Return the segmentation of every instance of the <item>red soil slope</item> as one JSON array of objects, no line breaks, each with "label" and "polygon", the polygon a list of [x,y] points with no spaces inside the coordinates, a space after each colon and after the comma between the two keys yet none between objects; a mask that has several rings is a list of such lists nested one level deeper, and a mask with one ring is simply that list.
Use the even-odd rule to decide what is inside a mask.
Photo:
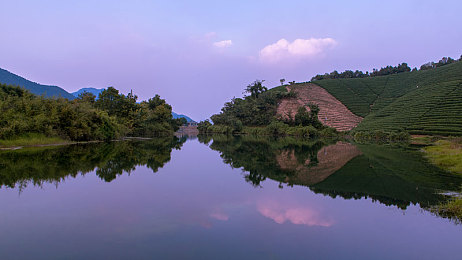
[{"label": "red soil slope", "polygon": [[323,124],[334,128],[340,131],[347,131],[352,129],[358,125],[362,120],[363,118],[352,113],[347,107],[321,87],[311,83],[306,83],[304,84],[300,84],[289,86],[287,86],[288,91],[292,91],[297,94],[296,98],[291,98],[283,99],[278,106],[277,110],[277,114],[285,118],[289,117],[293,118],[300,106],[305,106],[309,103],[313,103],[319,106],[320,110],[318,118]]},{"label": "red soil slope", "polygon": [[358,148],[350,143],[339,142],[334,145],[330,145],[321,149],[317,154],[318,163],[314,166],[310,166],[310,161],[309,159],[303,163],[299,162],[295,156],[294,150],[287,150],[280,153],[276,158],[279,165],[282,169],[295,171],[295,175],[287,178],[285,181],[286,183],[309,186],[321,182],[340,169],[353,158],[362,154]]}]

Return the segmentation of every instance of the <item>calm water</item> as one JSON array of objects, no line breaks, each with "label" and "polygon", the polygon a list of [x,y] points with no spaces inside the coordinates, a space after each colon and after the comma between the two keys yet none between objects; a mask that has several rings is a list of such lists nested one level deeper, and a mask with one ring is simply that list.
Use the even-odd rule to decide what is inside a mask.
[{"label": "calm water", "polygon": [[78,145],[59,148],[0,152],[0,259],[274,259],[462,259],[462,226],[428,212],[426,208],[446,198],[440,192],[461,190],[462,179],[447,174],[427,164],[416,150],[395,147],[287,139],[273,140],[264,139],[216,137],[195,139],[159,139],[141,142],[117,142],[109,144]]}]

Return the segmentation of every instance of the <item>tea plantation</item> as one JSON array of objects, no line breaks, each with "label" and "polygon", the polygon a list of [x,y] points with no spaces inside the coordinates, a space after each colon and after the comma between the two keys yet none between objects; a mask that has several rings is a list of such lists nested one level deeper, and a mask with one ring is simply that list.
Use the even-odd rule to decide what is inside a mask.
[{"label": "tea plantation", "polygon": [[344,104],[354,113],[365,118],[355,130],[361,131],[376,130],[405,130],[413,134],[450,135],[462,135],[462,61],[433,69],[402,73],[384,76],[350,79],[332,79],[320,80],[313,82],[324,88]]}]

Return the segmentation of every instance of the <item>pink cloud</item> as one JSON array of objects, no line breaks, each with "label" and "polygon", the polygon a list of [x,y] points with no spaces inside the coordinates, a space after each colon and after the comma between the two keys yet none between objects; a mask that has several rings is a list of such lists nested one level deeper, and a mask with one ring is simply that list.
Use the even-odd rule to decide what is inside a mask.
[{"label": "pink cloud", "polygon": [[229,216],[226,214],[219,212],[215,212],[211,214],[210,213],[210,217],[218,220],[225,221],[229,220]]},{"label": "pink cloud", "polygon": [[258,212],[264,216],[271,219],[277,223],[282,224],[288,221],[293,224],[299,225],[314,226],[318,226],[329,227],[333,225],[333,221],[331,219],[323,217],[315,210],[309,208],[303,207],[288,208],[274,203],[258,203],[257,208]]},{"label": "pink cloud", "polygon": [[274,63],[285,60],[297,60],[301,59],[314,57],[325,52],[328,48],[329,49],[333,47],[338,44],[334,39],[330,38],[312,38],[308,39],[297,39],[292,42],[290,42],[285,39],[281,39],[275,43],[265,46],[260,52],[259,56],[261,61],[269,63]]}]

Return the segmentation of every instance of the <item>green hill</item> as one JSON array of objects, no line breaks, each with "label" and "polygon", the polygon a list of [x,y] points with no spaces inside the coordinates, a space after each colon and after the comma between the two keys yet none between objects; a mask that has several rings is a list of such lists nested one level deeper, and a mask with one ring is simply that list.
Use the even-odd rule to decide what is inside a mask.
[{"label": "green hill", "polygon": [[354,113],[365,118],[355,130],[395,130],[404,129],[413,134],[427,134],[462,135],[462,61],[433,69],[402,73],[384,76],[350,79],[329,79],[314,81],[314,83],[322,87],[339,100]]},{"label": "green hill", "polygon": [[61,97],[66,98],[71,100],[75,98],[74,96],[63,89],[59,87],[55,86],[44,85],[33,82],[26,79],[10,72],[6,70],[0,68],[0,83],[8,85],[19,86],[24,88],[28,90],[32,93],[38,95],[44,94],[46,98],[47,97]]}]

